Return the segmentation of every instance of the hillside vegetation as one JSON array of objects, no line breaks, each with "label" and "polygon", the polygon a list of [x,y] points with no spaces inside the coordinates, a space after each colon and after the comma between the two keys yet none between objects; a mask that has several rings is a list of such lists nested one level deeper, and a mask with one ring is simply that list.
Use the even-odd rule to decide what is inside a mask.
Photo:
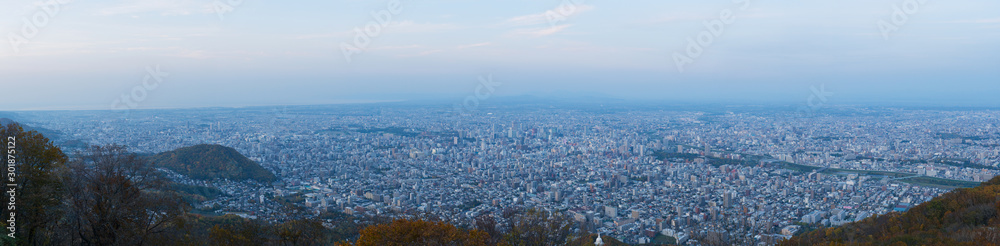
[{"label": "hillside vegetation", "polygon": [[276,176],[262,167],[257,163],[244,156],[234,149],[219,145],[211,145],[203,144],[183,148],[154,155],[149,158],[156,166],[166,168],[194,179],[206,180],[219,179],[226,179],[239,181],[248,180],[254,180],[262,182],[272,182],[277,180]]},{"label": "hillside vegetation", "polygon": [[1000,182],[1000,176],[978,186],[978,187],[954,190],[902,213],[896,212],[870,218],[854,223],[838,227],[821,229],[802,234],[782,243],[784,245],[985,245],[1000,245]]}]

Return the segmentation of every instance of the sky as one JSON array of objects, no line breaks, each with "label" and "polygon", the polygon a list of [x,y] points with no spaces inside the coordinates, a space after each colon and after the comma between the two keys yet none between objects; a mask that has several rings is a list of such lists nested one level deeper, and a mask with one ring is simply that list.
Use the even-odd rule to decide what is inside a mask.
[{"label": "sky", "polygon": [[506,96],[570,97],[588,96],[673,102],[806,103],[809,98],[822,94],[825,104],[910,103],[933,105],[1000,106],[1000,0],[977,0],[711,1],[640,0],[618,1],[582,0],[329,0],[325,1],[201,0],[47,0],[43,1],[9,0],[0,2],[0,110],[108,109],[323,104],[418,100],[461,100],[478,94],[482,100]]}]

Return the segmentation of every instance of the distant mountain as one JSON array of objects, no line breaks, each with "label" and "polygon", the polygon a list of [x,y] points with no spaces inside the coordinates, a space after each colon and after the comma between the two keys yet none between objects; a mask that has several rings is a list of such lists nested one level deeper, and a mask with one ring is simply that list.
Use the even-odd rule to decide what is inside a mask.
[{"label": "distant mountain", "polygon": [[203,144],[161,153],[148,157],[156,166],[166,168],[194,179],[207,180],[222,178],[241,181],[246,180],[254,180],[262,182],[272,182],[277,180],[276,176],[263,168],[257,163],[249,159],[234,149],[219,145],[211,145]]},{"label": "distant mountain", "polygon": [[804,233],[782,243],[782,245],[982,245],[1000,245],[1000,177],[995,177],[990,181],[983,183],[978,187],[965,189],[956,189],[932,200],[919,205],[903,213],[891,213],[873,217],[839,227],[826,228]]},{"label": "distant mountain", "polygon": [[0,125],[7,125],[13,123],[19,123],[25,131],[35,131],[41,134],[47,138],[54,141],[59,140],[62,136],[61,132],[44,128],[37,127],[33,127],[17,121],[7,118],[0,118]]}]

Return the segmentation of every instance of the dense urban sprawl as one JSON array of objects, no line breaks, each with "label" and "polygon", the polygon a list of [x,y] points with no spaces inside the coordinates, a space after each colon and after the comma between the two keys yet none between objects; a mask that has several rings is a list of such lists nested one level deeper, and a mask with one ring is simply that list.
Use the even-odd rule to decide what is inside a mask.
[{"label": "dense urban sprawl", "polygon": [[228,212],[278,222],[290,216],[273,200],[298,194],[305,198],[299,205],[314,212],[335,211],[360,216],[395,216],[427,213],[467,226],[478,216],[501,213],[506,209],[538,209],[558,212],[574,219],[582,230],[614,236],[628,243],[643,243],[665,235],[685,244],[719,238],[740,244],[773,243],[808,227],[838,225],[893,211],[903,211],[953,188],[983,181],[1000,174],[1000,112],[987,110],[961,111],[847,107],[806,116],[793,111],[753,110],[673,110],[669,107],[642,110],[560,107],[490,107],[459,114],[449,108],[381,104],[361,105],[168,110],[29,112],[33,124],[62,132],[66,150],[86,144],[122,144],[139,153],[156,153],[203,143],[231,146],[277,175],[282,180],[272,183],[221,180],[197,181],[172,173],[173,179],[189,184],[216,187],[230,195],[201,203],[200,208],[221,213]]}]

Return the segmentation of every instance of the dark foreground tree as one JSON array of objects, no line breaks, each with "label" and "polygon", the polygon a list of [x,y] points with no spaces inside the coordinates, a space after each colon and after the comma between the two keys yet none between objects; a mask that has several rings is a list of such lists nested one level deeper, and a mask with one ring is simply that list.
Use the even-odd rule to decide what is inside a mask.
[{"label": "dark foreground tree", "polygon": [[213,245],[243,245],[247,246],[262,245],[271,245],[272,238],[269,236],[274,234],[266,225],[252,220],[238,219],[236,221],[213,226],[209,231],[210,237]]},{"label": "dark foreground tree", "polygon": [[509,225],[504,240],[507,244],[512,245],[548,246],[553,245],[563,245],[575,238],[572,231],[573,223],[567,216],[561,214],[538,210],[529,210],[523,212],[515,213],[509,216],[508,220]]},{"label": "dark foreground tree", "polygon": [[[15,236],[20,245],[49,245],[59,243],[57,224],[63,216],[63,210],[61,206],[61,198],[64,191],[64,186],[60,179],[60,173],[64,172],[67,156],[47,138],[35,131],[26,131],[18,124],[12,123],[7,125],[0,125],[0,140],[3,144],[2,162],[6,170],[14,170],[15,175],[11,177],[4,171],[4,183],[9,184],[12,177],[17,185],[15,200],[15,221],[17,225]],[[3,215],[9,215],[8,206],[3,206]],[[13,155],[13,165],[8,166],[10,159]],[[3,200],[9,200],[9,195],[5,195]],[[12,242],[4,239],[1,243]],[[3,221],[7,220],[9,216],[4,216]]]},{"label": "dark foreground tree", "polygon": [[490,245],[498,245],[502,242],[504,237],[501,226],[497,221],[493,214],[485,214],[479,216],[475,219],[474,224],[476,229],[484,232],[488,235],[487,242]]},{"label": "dark foreground tree", "polygon": [[330,242],[328,230],[324,227],[320,221],[307,219],[299,219],[297,220],[292,220],[281,224],[276,227],[277,234],[280,238],[279,242],[283,245],[309,246],[314,245],[328,245],[333,242]]},{"label": "dark foreground tree", "polygon": [[174,192],[170,191],[167,180],[145,160],[132,153],[128,153],[125,147],[116,145],[107,146],[93,146],[73,160],[70,164],[71,174],[66,177],[68,210],[67,216],[69,229],[72,233],[70,243],[82,245],[141,245],[154,244],[150,238],[171,228],[185,212],[181,199]]}]

